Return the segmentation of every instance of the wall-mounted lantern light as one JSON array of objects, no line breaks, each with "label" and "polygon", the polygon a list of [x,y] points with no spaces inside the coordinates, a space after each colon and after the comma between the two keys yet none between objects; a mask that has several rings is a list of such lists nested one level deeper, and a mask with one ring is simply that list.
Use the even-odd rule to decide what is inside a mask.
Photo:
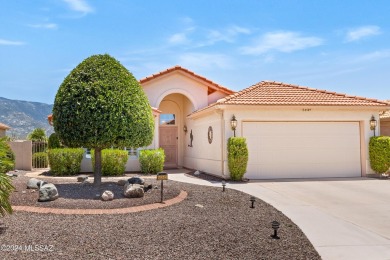
[{"label": "wall-mounted lantern light", "polygon": [[372,116],[370,122],[370,129],[373,130],[374,135],[375,137],[375,130],[377,125],[377,121],[373,115]]},{"label": "wall-mounted lantern light", "polygon": [[185,124],[183,127],[183,130],[185,133],[186,134],[188,130],[187,131],[187,126]]},{"label": "wall-mounted lantern light", "polygon": [[234,137],[236,137],[236,133],[235,132],[237,125],[237,121],[235,115],[233,115],[230,124],[231,122],[231,129],[232,129],[234,133]]}]

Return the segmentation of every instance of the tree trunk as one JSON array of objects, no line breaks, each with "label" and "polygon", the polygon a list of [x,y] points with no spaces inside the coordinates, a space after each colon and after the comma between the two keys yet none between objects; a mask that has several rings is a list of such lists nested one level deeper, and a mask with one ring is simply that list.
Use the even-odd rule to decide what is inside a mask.
[{"label": "tree trunk", "polygon": [[102,151],[102,149],[100,148],[95,148],[95,160],[94,181],[94,185],[95,187],[99,187],[101,183],[101,175],[102,177],[101,171],[102,167],[101,166],[101,161],[102,155],[101,157]]}]

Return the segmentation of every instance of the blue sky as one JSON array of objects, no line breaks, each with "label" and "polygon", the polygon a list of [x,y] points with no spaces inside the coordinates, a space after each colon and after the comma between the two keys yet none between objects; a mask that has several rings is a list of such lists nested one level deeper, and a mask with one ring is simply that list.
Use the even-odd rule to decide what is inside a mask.
[{"label": "blue sky", "polygon": [[390,1],[326,0],[307,1],[225,0],[149,0],[0,0],[0,96],[7,98],[52,103],[59,86],[71,70],[90,55],[108,53],[117,59],[139,79],[176,65],[180,65],[217,83],[234,90],[240,90],[263,80],[272,80],[355,95],[380,99],[390,99]]}]

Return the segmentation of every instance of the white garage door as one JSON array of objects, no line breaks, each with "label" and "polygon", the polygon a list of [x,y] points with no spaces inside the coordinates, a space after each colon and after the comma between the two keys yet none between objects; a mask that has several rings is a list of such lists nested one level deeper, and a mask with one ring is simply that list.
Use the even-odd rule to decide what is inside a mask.
[{"label": "white garage door", "polygon": [[357,177],[361,176],[360,138],[359,122],[243,122],[243,136],[247,138],[249,157],[246,178],[253,179],[298,178],[341,177]]}]

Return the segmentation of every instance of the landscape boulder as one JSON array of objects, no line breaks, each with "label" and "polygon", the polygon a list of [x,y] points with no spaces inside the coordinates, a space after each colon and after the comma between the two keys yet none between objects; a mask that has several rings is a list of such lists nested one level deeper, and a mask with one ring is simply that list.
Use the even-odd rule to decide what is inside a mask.
[{"label": "landscape boulder", "polygon": [[128,181],[123,179],[119,180],[118,180],[117,184],[120,186],[122,186],[127,185],[125,184],[129,182]]},{"label": "landscape boulder", "polygon": [[130,184],[125,185],[124,190],[124,196],[128,198],[139,198],[144,197],[144,186],[142,185],[136,184],[132,184],[128,183]]},{"label": "landscape boulder", "polygon": [[107,190],[103,192],[101,196],[101,199],[104,201],[110,201],[114,199],[114,195],[112,191]]},{"label": "landscape boulder", "polygon": [[34,178],[32,178],[28,180],[27,185],[27,189],[39,189],[38,184],[40,181],[41,183],[41,180]]},{"label": "landscape boulder", "polygon": [[56,200],[59,196],[58,191],[54,184],[48,183],[39,183],[41,184],[39,190],[39,197],[38,201],[40,202],[51,201]]},{"label": "landscape boulder", "polygon": [[144,185],[145,182],[143,178],[136,176],[134,177],[133,177],[127,180],[128,183],[131,184],[135,184]]},{"label": "landscape boulder", "polygon": [[77,178],[77,182],[83,182],[87,180],[88,178],[88,176],[86,175],[79,175]]}]

